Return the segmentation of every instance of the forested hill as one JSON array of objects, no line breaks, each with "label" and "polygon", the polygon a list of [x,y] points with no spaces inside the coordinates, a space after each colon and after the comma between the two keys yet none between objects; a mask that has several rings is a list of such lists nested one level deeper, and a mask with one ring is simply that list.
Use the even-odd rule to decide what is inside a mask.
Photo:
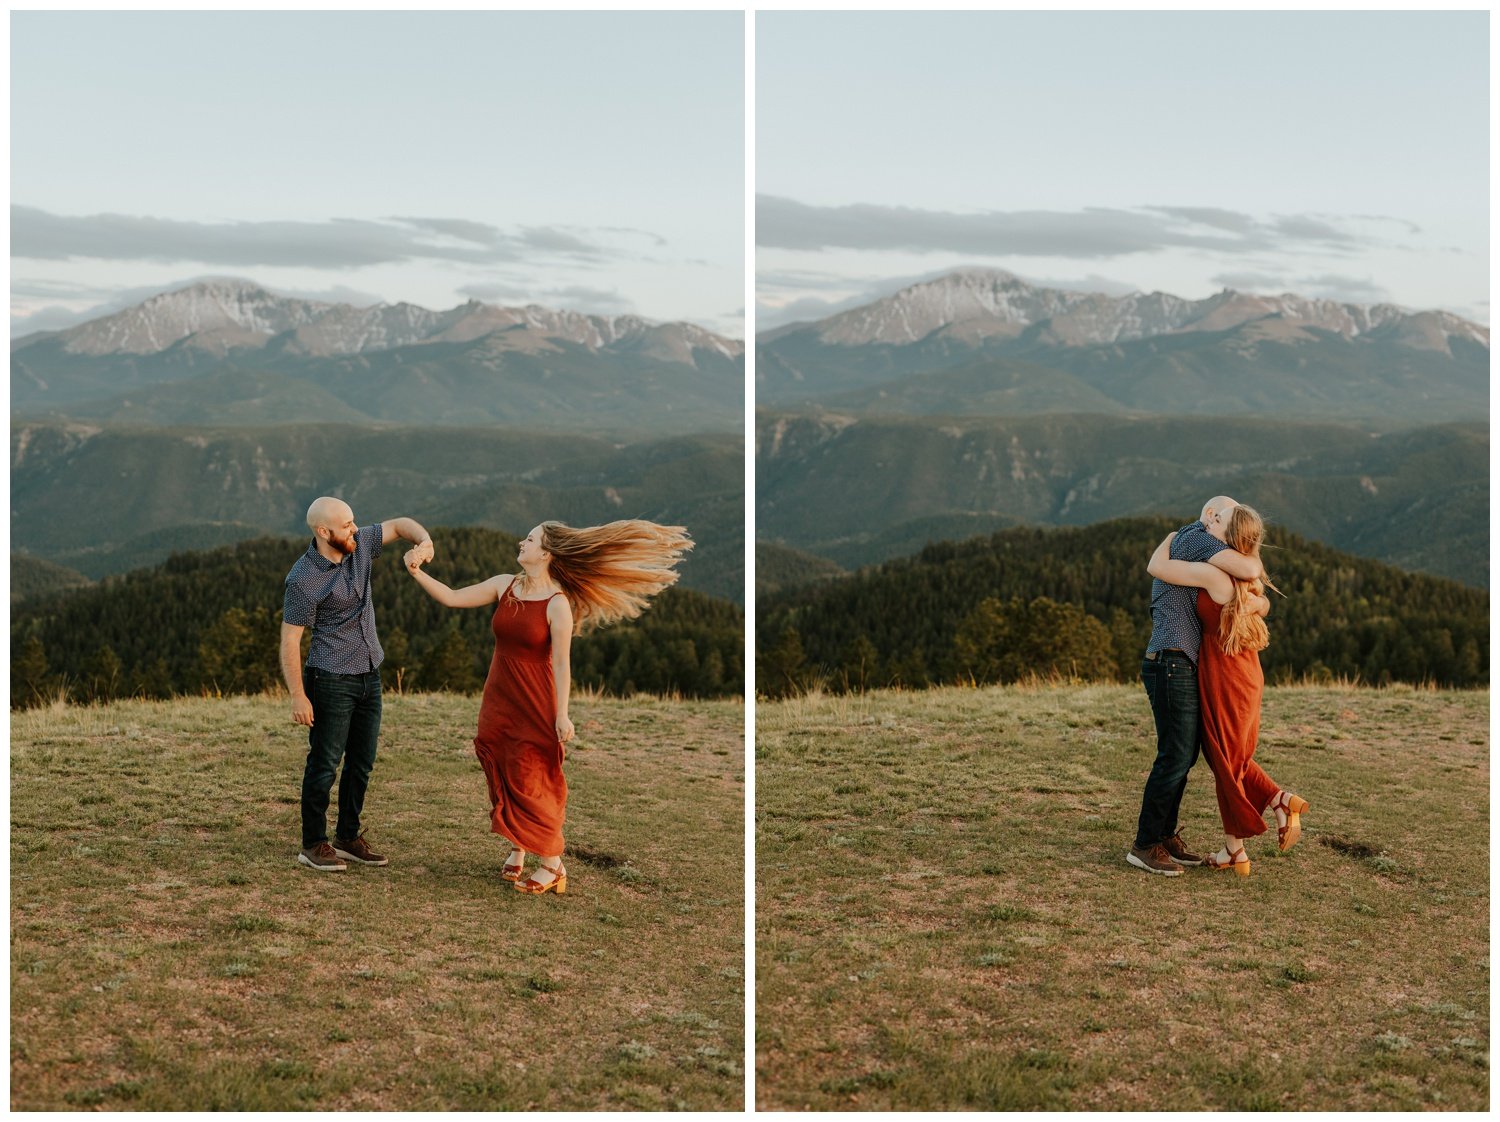
[{"label": "forested hill", "polygon": [[[95,585],[17,606],[12,619],[12,705],[26,705],[65,689],[77,700],[135,695],[164,698],[175,693],[256,692],[280,679],[277,658],[285,573],[308,545],[304,539],[259,539],[206,552],[178,554],[159,567],[108,578]],[[735,603],[673,587],[659,596],[641,618],[575,638],[571,664],[576,685],[615,693],[672,692],[698,697],[730,696],[743,691],[743,610]],[[409,544],[394,541],[374,564],[373,590],[377,627],[387,657],[381,671],[389,688],[472,690],[480,686],[493,649],[489,610],[451,610],[430,599],[407,573],[399,558]],[[432,529],[439,553],[427,571],[454,588],[516,570],[514,535],[478,528]]]},{"label": "forested hill", "polygon": [[[1076,529],[1015,528],[958,543],[934,543],[915,556],[870,567],[838,579],[789,589],[758,600],[756,691],[773,697],[816,683],[835,689],[964,681],[1008,681],[1035,674],[1131,681],[1150,637],[1150,580],[1144,568],[1155,545],[1178,524],[1162,518],[1114,520]],[[1489,593],[1440,578],[1416,574],[1340,552],[1272,527],[1263,556],[1269,573],[1286,598],[1272,594],[1271,643],[1261,657],[1269,681],[1346,676],[1373,684],[1395,681],[1453,686],[1487,685]]]}]

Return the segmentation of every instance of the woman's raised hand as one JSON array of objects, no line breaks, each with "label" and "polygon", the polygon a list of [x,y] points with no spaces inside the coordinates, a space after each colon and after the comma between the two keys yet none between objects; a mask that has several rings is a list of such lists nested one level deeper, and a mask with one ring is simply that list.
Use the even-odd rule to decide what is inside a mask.
[{"label": "woman's raised hand", "polygon": [[431,560],[434,554],[434,549],[430,539],[415,546],[406,552],[403,559],[409,572],[415,575],[423,563]]}]

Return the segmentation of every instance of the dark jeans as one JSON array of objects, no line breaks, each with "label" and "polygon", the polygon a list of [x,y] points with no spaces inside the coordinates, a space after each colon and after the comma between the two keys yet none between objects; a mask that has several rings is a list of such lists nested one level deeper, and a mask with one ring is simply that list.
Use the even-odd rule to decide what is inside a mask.
[{"label": "dark jeans", "polygon": [[1145,848],[1168,839],[1177,831],[1178,811],[1187,784],[1188,772],[1197,760],[1200,749],[1199,697],[1196,664],[1184,653],[1164,650],[1154,660],[1142,660],[1141,676],[1152,708],[1157,734],[1157,754],[1145,786],[1135,844],[1139,848]]},{"label": "dark jeans", "polygon": [[304,688],[314,710],[301,794],[302,848],[311,848],[327,840],[326,817],[330,793],[341,756],[345,762],[339,787],[336,839],[352,842],[360,833],[360,816],[375,757],[382,710],[382,697],[379,671],[344,676],[305,666],[303,673]]}]

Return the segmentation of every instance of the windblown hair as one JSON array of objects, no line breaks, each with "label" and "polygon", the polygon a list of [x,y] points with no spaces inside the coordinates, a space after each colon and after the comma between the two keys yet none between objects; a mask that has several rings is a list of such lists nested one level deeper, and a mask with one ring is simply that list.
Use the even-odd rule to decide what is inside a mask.
[{"label": "windblown hair", "polygon": [[670,527],[643,520],[623,520],[596,527],[574,528],[552,521],[542,523],[541,547],[551,555],[549,573],[568,598],[574,617],[574,634],[621,620],[637,618],[645,608],[650,598],[680,579],[673,567],[693,545],[684,527]]},{"label": "windblown hair", "polygon": [[[1252,598],[1263,594],[1266,587],[1275,588],[1268,579],[1243,580],[1233,579],[1233,599],[1220,610],[1219,644],[1225,653],[1232,655],[1245,651],[1260,651],[1269,645],[1269,634],[1264,619],[1252,610]],[[1238,505],[1232,511],[1225,529],[1225,540],[1233,549],[1259,560],[1265,525],[1259,513],[1247,506]]]}]

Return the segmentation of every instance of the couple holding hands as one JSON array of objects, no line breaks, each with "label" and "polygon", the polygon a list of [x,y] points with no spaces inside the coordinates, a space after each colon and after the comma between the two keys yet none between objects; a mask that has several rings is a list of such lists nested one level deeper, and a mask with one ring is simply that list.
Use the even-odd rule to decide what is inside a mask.
[{"label": "couple holding hands", "polygon": [[[544,521],[523,538],[516,553],[519,572],[499,574],[456,591],[422,570],[436,552],[426,529],[407,517],[359,527],[347,502],[327,496],[314,500],[306,516],[314,539],[286,576],[280,664],[292,698],[293,720],[310,731],[301,795],[302,841],[299,864],[320,871],[344,871],[348,862],[383,867],[389,860],[371,849],[359,827],[364,799],[374,762],[382,709],[379,668],[383,655],[376,633],[370,590],[372,566],[386,544],[398,537],[414,543],[403,559],[409,572],[434,600],[450,608],[494,608],[491,624],[495,645],[480,704],[474,748],[485,776],[490,800],[490,829],[511,843],[500,876],[524,893],[566,892],[567,873],[561,862],[567,788],[562,769],[565,745],[575,733],[569,714],[571,638],[587,629],[638,616],[653,596],[679,579],[674,566],[692,545],[684,529],[631,519],[581,529]],[[328,840],[326,819],[330,792],[342,757],[335,838]],[[298,667],[302,635],[310,627],[313,636],[305,666]],[[538,865],[524,876],[526,854],[536,854]]]},{"label": "couple holding hands", "polygon": [[[1144,790],[1136,838],[1126,862],[1153,874],[1179,875],[1184,865],[1202,865],[1248,875],[1251,867],[1243,840],[1266,831],[1265,811],[1275,812],[1280,850],[1290,849],[1301,835],[1300,815],[1308,810],[1307,801],[1279,787],[1253,759],[1258,737],[1264,679],[1258,652],[1268,646],[1266,587],[1274,590],[1259,559],[1265,525],[1257,512],[1223,495],[1206,503],[1199,520],[1168,536],[1156,549],[1147,568],[1152,577],[1152,635],[1141,671],[1155,721],[1159,748]],[[1176,821],[1189,770],[1196,761],[1200,746],[1213,774],[1226,844],[1209,857],[1195,854],[1184,844]]]}]

